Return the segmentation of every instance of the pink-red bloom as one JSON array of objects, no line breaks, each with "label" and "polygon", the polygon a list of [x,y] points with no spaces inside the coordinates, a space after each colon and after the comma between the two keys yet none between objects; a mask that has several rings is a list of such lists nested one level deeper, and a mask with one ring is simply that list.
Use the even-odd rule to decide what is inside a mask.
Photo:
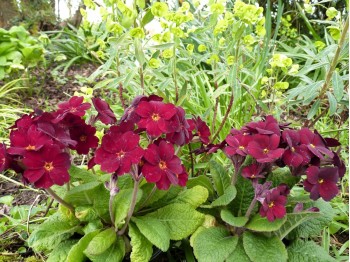
[{"label": "pink-red bloom", "polygon": [[6,145],[4,144],[0,144],[0,173],[5,170],[9,167],[9,159],[7,155],[6,149]]},{"label": "pink-red bloom", "polygon": [[147,102],[143,101],[139,103],[136,109],[136,113],[141,117],[140,121],[137,124],[139,128],[145,128],[147,133],[148,134],[153,137],[159,137],[160,135],[175,131],[174,127],[171,124],[170,119],[177,113],[177,109],[174,105],[170,103],[166,104],[162,102],[154,101]]},{"label": "pink-red bloom", "polygon": [[181,165],[181,161],[175,154],[174,150],[173,145],[164,141],[160,141],[159,146],[154,144],[150,144],[145,152],[144,157],[145,162],[142,168],[142,173],[148,182],[155,183],[158,188],[163,190],[167,190],[171,184],[177,185],[184,182],[179,182],[180,178],[179,175],[184,174],[183,166]]},{"label": "pink-red bloom", "polygon": [[206,123],[198,116],[199,117],[193,117],[193,119],[189,119],[188,121],[190,126],[190,130],[193,131],[193,130],[195,131],[194,136],[198,136],[200,140],[203,144],[209,144],[210,140],[209,138],[211,134],[210,131],[210,130]]},{"label": "pink-red bloom", "polygon": [[67,101],[58,104],[57,117],[53,121],[53,123],[56,123],[60,121],[64,118],[66,114],[70,113],[77,116],[81,117],[85,115],[85,111],[89,109],[91,107],[90,103],[83,103],[84,98],[83,97],[73,96]]},{"label": "pink-red bloom", "polygon": [[315,166],[311,166],[306,169],[307,178],[304,182],[304,187],[306,191],[310,192],[310,199],[316,200],[321,197],[326,201],[329,201],[337,195],[339,190],[338,189],[337,184],[339,177],[338,172],[338,168],[334,167],[328,167],[320,168]]},{"label": "pink-red bloom", "polygon": [[111,173],[115,172],[120,175],[130,172],[132,164],[137,164],[141,159],[143,155],[143,149],[139,145],[140,136],[135,134],[131,131],[124,133],[117,133],[112,131],[107,134],[102,138],[102,142],[101,147],[97,149],[95,155],[94,162],[101,165],[101,170]]},{"label": "pink-red bloom", "polygon": [[169,133],[166,135],[166,139],[170,142],[177,145],[182,146],[189,143],[190,139],[190,134],[189,130],[190,126],[187,121],[185,117],[185,112],[183,108],[179,107],[177,107],[177,112],[172,119],[171,124],[176,131]]},{"label": "pink-red bloom", "polygon": [[45,146],[39,151],[30,151],[25,154],[23,161],[23,164],[27,167],[23,175],[25,179],[32,183],[39,188],[48,188],[55,184],[58,185],[63,185],[69,181],[69,175],[68,170],[70,166],[70,158],[68,154],[61,151],[61,149],[56,145],[48,145],[50,146]]},{"label": "pink-red bloom", "polygon": [[321,136],[317,133],[315,133],[311,132],[308,128],[303,128],[299,131],[300,137],[300,143],[306,145],[309,150],[316,156],[321,159],[324,159],[323,155],[326,155],[333,159],[333,153],[326,146],[324,141]]},{"label": "pink-red bloom", "polygon": [[85,124],[77,127],[70,128],[70,132],[71,138],[76,141],[78,143],[74,146],[70,146],[71,149],[76,150],[78,154],[88,154],[91,147],[92,148],[97,148],[99,139],[95,136],[96,130],[96,128],[91,126],[92,125],[87,125],[84,123]]},{"label": "pink-red bloom", "polygon": [[265,178],[265,177],[262,171],[263,171],[264,166],[262,164],[256,163],[257,164],[252,164],[243,168],[242,171],[242,175],[244,178],[251,179],[251,180],[261,178]]},{"label": "pink-red bloom", "polygon": [[255,122],[251,122],[245,125],[246,126],[242,128],[243,133],[244,132],[250,133],[253,134],[273,135],[272,134],[280,135],[280,127],[277,121],[273,116],[269,115],[262,121]]},{"label": "pink-red bloom", "polygon": [[248,135],[241,134],[237,134],[235,135],[229,135],[226,137],[226,141],[228,145],[225,147],[224,151],[228,156],[232,156],[236,154],[243,156],[246,156],[247,154],[247,147],[249,142],[252,141],[252,136]]},{"label": "pink-red bloom", "polygon": [[106,124],[112,124],[116,123],[116,118],[108,103],[103,100],[104,99],[96,98],[92,98],[92,101],[94,106],[98,113],[97,118],[98,119],[103,123]]},{"label": "pink-red bloom", "polygon": [[281,192],[279,188],[275,188],[267,192],[260,208],[259,212],[262,217],[267,217],[268,221],[272,222],[273,221],[277,218],[283,218],[286,214],[286,208],[287,198],[285,195],[281,194]]},{"label": "pink-red bloom", "polygon": [[284,149],[277,147],[279,146],[280,138],[278,135],[274,134],[270,136],[258,134],[252,136],[252,141],[248,144],[247,151],[250,155],[254,157],[259,163],[268,163],[273,162],[282,156]]}]

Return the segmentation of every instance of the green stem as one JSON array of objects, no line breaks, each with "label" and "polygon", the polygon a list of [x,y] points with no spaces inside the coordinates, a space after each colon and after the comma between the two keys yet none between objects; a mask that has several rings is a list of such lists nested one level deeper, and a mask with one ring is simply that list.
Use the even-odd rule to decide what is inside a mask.
[{"label": "green stem", "polygon": [[131,217],[132,216],[136,205],[137,195],[139,187],[139,186],[141,179],[139,180],[135,180],[134,182],[134,186],[133,190],[131,203],[130,208],[128,212],[124,226],[118,231],[118,235],[123,235],[125,232],[126,228],[127,228],[130,221]]},{"label": "green stem", "polygon": [[54,192],[51,188],[47,188],[46,191],[49,195],[59,203],[66,207],[67,208],[74,214],[75,210],[73,206],[65,201]]},{"label": "green stem", "polygon": [[155,184],[152,190],[145,200],[144,201],[140,206],[139,209],[140,209],[146,205],[149,200],[154,194],[156,190],[156,186]]},{"label": "green stem", "polygon": [[245,217],[249,218],[251,214],[251,212],[252,212],[257,201],[258,200],[254,197],[245,215]]},{"label": "green stem", "polygon": [[179,98],[178,87],[177,83],[176,70],[176,49],[175,45],[176,47],[175,43],[173,49],[174,56],[173,63],[174,63],[173,68],[173,79],[175,87],[175,103],[177,103]]}]

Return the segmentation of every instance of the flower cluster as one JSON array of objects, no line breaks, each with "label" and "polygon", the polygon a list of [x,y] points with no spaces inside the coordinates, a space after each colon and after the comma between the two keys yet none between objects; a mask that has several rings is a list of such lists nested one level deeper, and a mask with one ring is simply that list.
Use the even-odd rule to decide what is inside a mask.
[{"label": "flower cluster", "polygon": [[[337,153],[329,148],[341,145],[337,140],[329,138],[324,138],[316,131],[312,132],[309,128],[302,128],[299,130],[291,129],[288,124],[279,124],[276,119],[271,116],[267,116],[264,120],[256,122],[251,122],[242,127],[240,130],[232,129],[230,133],[226,138],[224,142],[217,146],[223,150],[233,163],[236,174],[240,174],[245,178],[251,180],[254,188],[266,181],[267,177],[274,169],[282,167],[289,167],[291,175],[299,177],[306,175],[303,183],[305,191],[310,192],[310,198],[314,200],[321,198],[328,201],[335,197],[338,192],[337,182],[345,173],[345,165],[340,159]],[[260,214],[272,221],[276,218],[282,218],[286,213],[285,206],[287,202],[286,196],[289,192],[284,184],[283,190],[279,187],[271,189],[265,188],[264,196],[258,199],[261,203]],[[254,160],[248,165],[244,163],[248,156]]]}]

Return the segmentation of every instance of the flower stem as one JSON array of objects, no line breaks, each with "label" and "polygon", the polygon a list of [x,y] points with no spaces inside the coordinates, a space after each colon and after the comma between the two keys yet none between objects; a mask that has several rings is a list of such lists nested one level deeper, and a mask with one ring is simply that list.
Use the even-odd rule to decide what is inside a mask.
[{"label": "flower stem", "polygon": [[247,211],[246,212],[245,217],[249,218],[257,201],[258,200],[254,197]]},{"label": "flower stem", "polygon": [[154,194],[156,190],[156,186],[155,184],[150,193],[140,206],[139,209],[140,209],[146,205],[149,200]]},{"label": "flower stem", "polygon": [[51,188],[47,188],[46,191],[49,195],[59,203],[66,207],[73,213],[75,212],[75,210],[73,206],[65,201],[54,192]]},{"label": "flower stem", "polygon": [[118,231],[118,235],[123,235],[130,221],[131,217],[132,216],[136,205],[137,195],[139,187],[139,186],[141,179],[139,180],[135,180],[134,182],[134,186],[133,190],[131,203],[130,208],[128,212],[124,226]]}]

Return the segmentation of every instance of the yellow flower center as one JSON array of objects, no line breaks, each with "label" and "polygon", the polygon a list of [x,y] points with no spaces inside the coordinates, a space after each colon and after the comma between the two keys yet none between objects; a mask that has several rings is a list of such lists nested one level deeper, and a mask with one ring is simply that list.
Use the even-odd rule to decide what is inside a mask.
[{"label": "yellow flower center", "polygon": [[29,150],[35,150],[36,148],[36,147],[32,145],[29,145],[24,149]]},{"label": "yellow flower center", "polygon": [[117,158],[121,159],[125,156],[125,152],[121,150],[120,152],[116,153]]},{"label": "yellow flower center", "polygon": [[321,184],[325,181],[323,179],[319,179],[318,182],[320,184]]},{"label": "yellow flower center", "polygon": [[77,109],[75,107],[71,107],[73,108],[70,108],[70,112],[72,113],[77,112]]},{"label": "yellow flower center", "polygon": [[161,169],[163,170],[167,168],[166,163],[165,161],[161,160],[159,163],[160,170]]},{"label": "yellow flower center", "polygon": [[269,205],[268,204],[269,208],[271,208],[275,206],[274,202],[272,201]]},{"label": "yellow flower center", "polygon": [[81,142],[85,142],[87,138],[87,136],[83,135],[82,136],[81,135],[79,139]]},{"label": "yellow flower center", "polygon": [[246,148],[244,146],[240,146],[238,147],[240,150],[244,150]]},{"label": "yellow flower center", "polygon": [[309,145],[313,148],[315,148],[315,145],[311,144]]},{"label": "yellow flower center", "polygon": [[160,118],[159,114],[154,113],[153,115],[152,113],[152,120],[154,121],[158,121]]},{"label": "yellow flower center", "polygon": [[295,152],[295,148],[293,147],[291,147],[291,151],[294,152]]},{"label": "yellow flower center", "polygon": [[263,151],[264,154],[267,154],[269,151],[266,147]]},{"label": "yellow flower center", "polygon": [[49,172],[53,170],[54,168],[53,163],[51,162],[45,162],[44,167],[45,170]]}]

